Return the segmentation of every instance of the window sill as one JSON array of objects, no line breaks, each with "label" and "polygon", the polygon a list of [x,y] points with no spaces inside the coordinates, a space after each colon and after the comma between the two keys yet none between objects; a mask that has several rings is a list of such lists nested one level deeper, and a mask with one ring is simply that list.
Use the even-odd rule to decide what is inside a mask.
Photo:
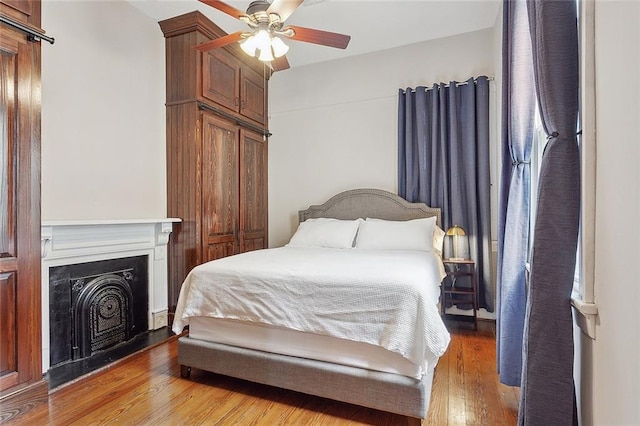
[{"label": "window sill", "polygon": [[587,336],[595,340],[596,322],[598,311],[597,304],[584,302],[578,295],[573,295],[571,301],[572,305],[575,309],[575,313],[574,317],[577,324]]},{"label": "window sill", "polygon": [[[571,297],[571,304],[575,311],[574,319],[577,324],[586,335],[595,341],[596,331],[596,323],[598,312],[597,304],[585,302],[580,294],[574,291]],[[525,264],[527,285],[527,287],[529,283],[530,265],[529,261]],[[574,284],[574,289],[580,287],[576,277]]]}]

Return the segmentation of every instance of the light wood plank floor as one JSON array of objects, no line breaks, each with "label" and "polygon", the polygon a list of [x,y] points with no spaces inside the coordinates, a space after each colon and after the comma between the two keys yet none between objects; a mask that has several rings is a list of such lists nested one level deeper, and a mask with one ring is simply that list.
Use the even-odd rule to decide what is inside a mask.
[{"label": "light wood plank floor", "polygon": [[[7,423],[18,425],[275,425],[386,425],[406,424],[406,418],[374,410],[229,378],[194,369],[189,380],[180,378],[177,356],[177,341],[173,340],[137,354],[113,366],[53,391],[47,403],[36,407]],[[496,372],[494,324],[490,322],[481,322],[477,332],[466,330],[451,324],[452,340],[447,353],[441,358],[436,369],[428,418],[422,423],[426,425],[515,425],[517,420],[518,390],[499,384]]]}]

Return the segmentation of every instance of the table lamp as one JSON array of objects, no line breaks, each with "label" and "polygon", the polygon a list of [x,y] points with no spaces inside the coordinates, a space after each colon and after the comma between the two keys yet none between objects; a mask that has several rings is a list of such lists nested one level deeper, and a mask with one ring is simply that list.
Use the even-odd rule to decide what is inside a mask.
[{"label": "table lamp", "polygon": [[464,260],[464,257],[462,257],[463,252],[461,251],[460,242],[461,237],[466,236],[466,233],[464,229],[458,225],[453,225],[455,226],[449,228],[446,232],[446,236],[453,239],[453,257],[449,258],[451,260]]}]

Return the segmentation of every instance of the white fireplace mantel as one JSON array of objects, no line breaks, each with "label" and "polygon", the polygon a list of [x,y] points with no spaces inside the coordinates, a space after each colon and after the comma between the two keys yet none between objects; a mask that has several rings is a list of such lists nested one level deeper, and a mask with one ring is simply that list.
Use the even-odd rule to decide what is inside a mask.
[{"label": "white fireplace mantel", "polygon": [[49,293],[49,269],[52,267],[144,255],[148,255],[149,310],[148,317],[149,329],[156,329],[167,326],[168,292],[167,265],[167,245],[174,223],[182,221],[176,218],[161,219],[111,220],[60,221],[43,221],[41,226],[42,276],[43,372],[48,371],[50,364]]}]

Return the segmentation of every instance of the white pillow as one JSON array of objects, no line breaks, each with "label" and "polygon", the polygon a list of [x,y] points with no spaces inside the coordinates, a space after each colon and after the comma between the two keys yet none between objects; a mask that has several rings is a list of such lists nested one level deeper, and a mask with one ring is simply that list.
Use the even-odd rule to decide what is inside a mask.
[{"label": "white pillow", "polygon": [[367,218],[360,226],[356,242],[356,248],[373,249],[392,249],[433,251],[434,231],[436,217],[427,218],[404,221],[391,221]]},{"label": "white pillow", "polygon": [[433,246],[434,250],[438,255],[442,257],[443,251],[443,244],[445,235],[445,231],[441,228],[435,224],[434,228],[433,241]]},{"label": "white pillow", "polygon": [[311,218],[299,224],[297,231],[295,232],[287,246],[300,247],[315,247],[338,248],[352,248],[359,225],[363,221],[362,219],[352,220],[342,220],[327,218]]}]

